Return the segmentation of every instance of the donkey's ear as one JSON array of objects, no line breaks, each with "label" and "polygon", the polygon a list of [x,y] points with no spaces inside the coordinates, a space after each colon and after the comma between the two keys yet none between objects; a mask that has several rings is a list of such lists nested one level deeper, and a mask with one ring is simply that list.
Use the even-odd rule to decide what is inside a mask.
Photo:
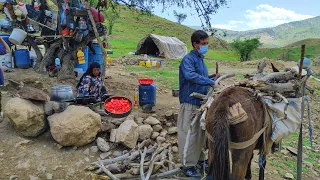
[{"label": "donkey's ear", "polygon": [[272,62],[271,64],[273,72],[280,72],[273,64]]}]

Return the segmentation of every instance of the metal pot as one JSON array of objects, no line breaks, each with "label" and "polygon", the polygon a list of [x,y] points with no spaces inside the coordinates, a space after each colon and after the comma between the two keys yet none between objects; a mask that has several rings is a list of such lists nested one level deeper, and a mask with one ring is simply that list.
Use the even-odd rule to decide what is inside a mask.
[{"label": "metal pot", "polygon": [[75,99],[75,97],[72,90],[72,86],[66,85],[56,85],[51,87],[51,101],[65,102],[66,101],[74,101]]},{"label": "metal pot", "polygon": [[122,114],[114,114],[110,112],[105,108],[105,111],[106,113],[112,117],[117,118],[122,118],[127,116],[131,113],[132,109],[132,104],[131,100],[125,97],[118,96],[114,96],[114,97],[109,98],[106,100],[105,100],[104,104],[104,108],[106,103],[107,103],[113,99],[124,99],[129,101],[131,105],[131,106],[130,110]]}]

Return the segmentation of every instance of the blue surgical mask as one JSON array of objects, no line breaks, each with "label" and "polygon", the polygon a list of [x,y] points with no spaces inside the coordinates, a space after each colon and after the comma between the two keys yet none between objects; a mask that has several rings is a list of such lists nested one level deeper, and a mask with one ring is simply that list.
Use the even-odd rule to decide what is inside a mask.
[{"label": "blue surgical mask", "polygon": [[203,54],[202,55],[207,53],[208,51],[208,45],[201,45],[199,50],[198,51],[199,54]]}]

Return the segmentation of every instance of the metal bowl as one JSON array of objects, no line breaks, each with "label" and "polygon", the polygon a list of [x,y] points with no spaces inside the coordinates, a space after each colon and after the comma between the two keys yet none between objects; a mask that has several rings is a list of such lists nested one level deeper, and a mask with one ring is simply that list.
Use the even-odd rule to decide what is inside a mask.
[{"label": "metal bowl", "polygon": [[63,102],[67,101],[71,101],[75,100],[75,97],[72,90],[72,86],[66,85],[56,85],[51,87],[51,96],[50,100],[52,101]]},{"label": "metal bowl", "polygon": [[110,112],[105,108],[105,112],[112,117],[117,118],[122,118],[127,116],[131,113],[132,109],[132,101],[129,99],[125,97],[118,96],[115,96],[111,97],[105,100],[104,104],[104,108],[106,104],[106,103],[110,102],[113,99],[121,99],[128,100],[130,102],[131,106],[130,110],[124,113],[120,114],[115,114]]}]

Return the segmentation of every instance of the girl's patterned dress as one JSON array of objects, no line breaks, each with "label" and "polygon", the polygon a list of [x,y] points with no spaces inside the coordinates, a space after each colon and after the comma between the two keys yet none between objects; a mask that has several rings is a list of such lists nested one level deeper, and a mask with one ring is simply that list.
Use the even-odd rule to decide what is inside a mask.
[{"label": "girl's patterned dress", "polygon": [[100,87],[101,89],[102,83],[101,79],[98,75],[98,77],[93,77],[89,75],[86,75],[83,79],[78,89],[77,97],[82,97],[92,95],[94,95],[96,99],[98,99],[100,98],[99,93]]}]

